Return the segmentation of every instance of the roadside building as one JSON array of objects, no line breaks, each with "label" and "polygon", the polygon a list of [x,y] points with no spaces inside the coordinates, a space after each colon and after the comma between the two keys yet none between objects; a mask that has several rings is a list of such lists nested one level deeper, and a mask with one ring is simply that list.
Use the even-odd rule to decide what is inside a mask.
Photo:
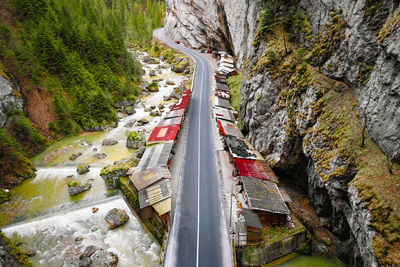
[{"label": "roadside building", "polygon": [[277,184],[269,181],[248,177],[239,177],[243,185],[243,195],[249,208],[254,212],[258,214],[260,221],[262,225],[285,224],[287,221],[287,216],[290,212],[283,199]]},{"label": "roadside building", "polygon": [[182,94],[181,98],[177,101],[171,109],[171,111],[180,110],[182,110],[180,109],[186,110],[190,101],[191,95],[191,91],[189,90],[185,90]]},{"label": "roadside building", "polygon": [[158,127],[168,126],[173,125],[177,125],[181,126],[182,124],[182,117],[173,117],[175,118],[162,119],[157,126]]},{"label": "roadside building", "polygon": [[227,84],[223,83],[217,81],[216,84],[216,89],[219,90],[225,91],[229,91],[229,88]]},{"label": "roadside building", "polygon": [[152,168],[136,173],[132,173],[129,177],[129,179],[133,189],[134,189],[136,193],[155,183],[161,180],[166,179],[172,179],[171,173],[169,172],[168,168],[164,167],[154,167],[156,168]]},{"label": "roadside building", "polygon": [[180,125],[170,125],[158,127],[158,126],[154,128],[147,141],[148,145],[156,143],[171,141],[175,140],[177,135],[180,128]]},{"label": "roadside building", "polygon": [[214,113],[215,117],[218,121],[218,119],[224,120],[230,122],[235,122],[235,116],[232,110],[230,110],[223,108],[218,107],[214,107]]},{"label": "roadside building", "polygon": [[235,123],[227,121],[221,119],[217,119],[218,126],[222,135],[229,135],[243,138],[243,136],[241,132]]},{"label": "roadside building", "polygon": [[215,107],[220,107],[233,110],[233,109],[230,104],[228,100],[217,96],[215,97],[214,98],[214,103],[213,103]]},{"label": "roadside building", "polygon": [[165,119],[179,117],[183,117],[184,115],[185,109],[180,109],[176,110],[172,110],[174,111],[171,110],[169,113],[168,112],[164,118]]},{"label": "roadside building", "polygon": [[216,96],[224,99],[230,100],[231,97],[229,92],[227,91],[220,90],[216,90],[215,93]]},{"label": "roadside building", "polygon": [[249,159],[237,158],[233,158],[237,172],[239,176],[245,176],[255,178],[272,181],[277,182],[278,180],[273,172],[270,168],[267,163],[260,161]]},{"label": "roadside building", "polygon": [[139,163],[135,168],[134,166],[134,172],[140,172],[150,168],[157,167],[163,167],[168,166],[170,165],[171,153],[172,148],[174,144],[174,142],[170,141],[171,142],[166,142],[162,144],[150,146],[151,147],[147,147]]},{"label": "roadside building", "polygon": [[227,76],[224,74],[220,74],[216,73],[214,76],[216,81],[220,83],[226,84],[226,82]]}]

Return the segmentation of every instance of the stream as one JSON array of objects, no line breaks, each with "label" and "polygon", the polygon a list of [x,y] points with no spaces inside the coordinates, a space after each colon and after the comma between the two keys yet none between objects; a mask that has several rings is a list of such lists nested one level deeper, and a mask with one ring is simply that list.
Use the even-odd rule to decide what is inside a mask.
[{"label": "stream", "polygon": [[[103,132],[86,133],[80,136],[69,137],[53,144],[32,160],[37,168],[36,177],[25,181],[10,191],[12,196],[11,200],[0,205],[0,226],[5,234],[16,242],[36,251],[36,255],[29,260],[35,265],[61,266],[66,253],[75,247],[93,245],[117,254],[119,258],[118,266],[158,266],[160,247],[148,235],[130,211],[118,190],[108,190],[100,176],[100,172],[103,167],[128,157],[135,153],[135,150],[126,148],[126,139],[130,131],[145,131],[147,136],[166,113],[176,100],[164,101],[164,96],[169,96],[175,87],[179,86],[187,78],[182,75],[173,73],[169,67],[160,67],[168,64],[162,61],[158,64],[146,64],[143,60],[148,54],[139,52],[138,57],[142,63],[145,73],[142,77],[144,81],[156,79],[163,79],[159,84],[159,92],[152,93],[142,98],[135,106],[135,113],[124,117],[119,113],[120,120],[116,128]],[[114,230],[108,230],[104,217],[111,208],[124,209],[130,217],[129,221],[123,226]],[[92,186],[90,190],[70,197],[67,191],[67,184],[70,181],[90,182]],[[152,117],[149,112],[150,106],[155,106],[157,111],[160,103],[165,106],[161,117]],[[76,167],[80,164],[90,164],[90,170],[87,174],[79,175],[76,171]],[[118,141],[117,145],[107,146],[102,146],[102,141],[107,138]],[[137,122],[127,126],[133,120],[137,120],[147,119],[149,123],[138,127]],[[99,159],[92,156],[97,153],[104,153],[108,155],[104,158]],[[75,160],[70,160],[69,157],[75,153],[83,153]],[[150,70],[156,70],[157,76],[149,77]],[[84,239],[78,244],[75,240],[75,236],[80,236]],[[176,85],[166,85],[166,79],[173,81]],[[99,208],[98,212],[92,214],[92,207]]]}]

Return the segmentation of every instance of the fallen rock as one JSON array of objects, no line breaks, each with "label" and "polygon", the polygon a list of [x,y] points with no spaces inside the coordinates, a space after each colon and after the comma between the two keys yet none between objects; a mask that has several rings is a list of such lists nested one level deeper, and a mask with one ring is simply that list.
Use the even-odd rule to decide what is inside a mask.
[{"label": "fallen rock", "polygon": [[84,140],[80,140],[78,144],[80,146],[85,147],[92,146],[92,143],[88,142]]},{"label": "fallen rock", "polygon": [[81,253],[80,258],[80,259],[89,257],[98,249],[95,246],[91,245],[86,247],[85,247],[84,251]]},{"label": "fallen rock", "polygon": [[166,83],[168,85],[175,85],[175,82],[170,80],[167,80]]},{"label": "fallen rock", "polygon": [[105,153],[94,153],[96,154],[92,155],[93,158],[102,159],[106,158],[107,156],[107,154]]},{"label": "fallen rock", "polygon": [[76,153],[75,153],[70,156],[69,159],[73,161],[74,160],[83,154],[80,152]]},{"label": "fallen rock", "polygon": [[130,101],[125,100],[117,103],[115,103],[111,105],[115,108],[118,108],[132,106],[134,105],[134,103]]},{"label": "fallen rock", "polygon": [[128,136],[127,138],[126,147],[134,149],[137,149],[145,145],[145,137],[143,132],[131,132]]},{"label": "fallen rock", "polygon": [[98,249],[100,250],[96,250],[90,257],[91,262],[91,266],[102,266],[113,267],[117,265],[118,261],[119,260],[117,255],[111,252],[106,251],[102,249]]},{"label": "fallen rock", "polygon": [[70,196],[76,195],[83,192],[88,190],[91,188],[91,184],[90,183],[80,184],[80,182],[78,181],[72,181],[67,184],[68,188],[69,189],[67,189]]},{"label": "fallen rock", "polygon": [[156,71],[155,70],[151,70],[149,73],[150,78],[151,77],[156,76]]},{"label": "fallen rock", "polygon": [[129,220],[129,216],[127,214],[125,210],[115,208],[111,210],[110,210],[106,216],[105,219],[108,224],[108,228],[111,230],[116,228],[124,224]]},{"label": "fallen rock", "polygon": [[102,145],[105,146],[110,146],[115,145],[119,142],[118,141],[111,139],[105,139],[102,141]]},{"label": "fallen rock", "polygon": [[88,165],[79,165],[76,170],[78,174],[82,174],[86,173],[90,171],[90,166]]},{"label": "fallen rock", "polygon": [[136,111],[134,107],[135,106],[127,106],[129,107],[124,107],[123,112],[124,112],[129,115],[131,115],[135,113],[136,113]]},{"label": "fallen rock", "polygon": [[189,63],[187,59],[184,59],[177,63],[173,64],[172,65],[172,71],[176,72],[177,73],[183,73],[189,65]]},{"label": "fallen rock", "polygon": [[150,108],[152,110],[153,110],[157,107],[155,105],[151,105]]},{"label": "fallen rock", "polygon": [[159,59],[155,58],[147,57],[142,61],[148,64],[158,64],[160,63]]},{"label": "fallen rock", "polygon": [[84,239],[83,236],[80,235],[76,237],[75,240],[76,242],[80,242]]},{"label": "fallen rock", "polygon": [[151,113],[150,111],[150,116],[157,117],[157,116],[161,116],[161,113],[158,111],[152,111]]},{"label": "fallen rock", "polygon": [[163,99],[165,101],[167,101],[171,99],[171,97],[169,96],[164,96]]},{"label": "fallen rock", "polygon": [[92,207],[92,213],[96,213],[99,209],[100,208],[94,207]]},{"label": "fallen rock", "polygon": [[131,119],[133,120],[129,120],[124,127],[126,128],[130,127],[129,128],[134,126],[135,122],[136,124],[136,119]]},{"label": "fallen rock", "polygon": [[147,124],[150,122],[146,119],[142,119],[138,121],[137,124],[138,126],[142,126]]}]

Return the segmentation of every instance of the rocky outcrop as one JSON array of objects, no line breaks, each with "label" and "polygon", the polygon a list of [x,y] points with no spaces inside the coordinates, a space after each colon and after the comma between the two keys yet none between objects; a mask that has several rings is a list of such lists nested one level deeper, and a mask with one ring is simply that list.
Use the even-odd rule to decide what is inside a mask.
[{"label": "rocky outcrop", "polygon": [[88,165],[79,165],[76,170],[78,174],[84,174],[90,171],[90,166]]},{"label": "rocky outcrop", "polygon": [[23,106],[23,102],[22,97],[18,89],[18,87],[14,89],[13,88],[12,84],[4,77],[0,75],[0,128],[3,128],[5,125],[8,117],[7,116],[7,111],[16,109],[22,111]]},{"label": "rocky outcrop", "polygon": [[105,218],[105,219],[108,224],[108,228],[111,230],[123,225],[129,220],[129,216],[127,214],[125,210],[114,208],[108,212]]},{"label": "rocky outcrop", "polygon": [[102,145],[105,146],[112,146],[117,144],[118,142],[117,140],[109,139],[105,139],[102,141]]},{"label": "rocky outcrop", "polygon": [[198,0],[191,1],[179,0],[167,0],[167,9],[165,21],[166,34],[173,40],[178,40],[195,48],[206,48],[210,47],[227,51],[236,55],[238,59],[238,64],[241,65],[246,61],[257,26],[256,21],[258,9],[264,4],[264,0],[212,0],[207,2]]},{"label": "rocky outcrop", "polygon": [[72,181],[67,184],[68,188],[67,189],[70,196],[73,196],[89,190],[91,188],[91,184],[89,183],[81,184],[81,183],[76,181]]}]

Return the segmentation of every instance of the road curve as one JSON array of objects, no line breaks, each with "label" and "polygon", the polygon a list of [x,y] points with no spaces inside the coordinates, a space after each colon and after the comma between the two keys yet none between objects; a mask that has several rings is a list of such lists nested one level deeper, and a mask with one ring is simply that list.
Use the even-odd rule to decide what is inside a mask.
[{"label": "road curve", "polygon": [[220,197],[214,143],[214,137],[210,109],[210,66],[207,60],[193,51],[175,43],[166,37],[163,29],[154,30],[154,35],[168,45],[192,57],[196,63],[196,69],[193,82],[191,103],[187,122],[188,126],[183,159],[183,163],[172,227],[168,242],[164,266],[170,267],[181,266],[203,266],[207,267],[222,266],[232,266],[232,257],[228,232],[226,226]]}]

